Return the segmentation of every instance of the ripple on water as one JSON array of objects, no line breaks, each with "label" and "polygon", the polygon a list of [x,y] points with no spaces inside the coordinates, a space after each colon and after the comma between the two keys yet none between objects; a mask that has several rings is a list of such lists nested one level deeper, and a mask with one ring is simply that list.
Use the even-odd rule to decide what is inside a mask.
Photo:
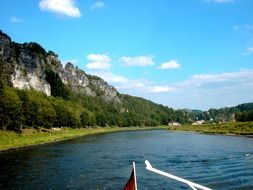
[{"label": "ripple on water", "polygon": [[131,172],[131,165],[132,161],[136,161],[137,174],[139,190],[170,189],[190,189],[186,186],[145,170],[144,160],[148,159],[154,167],[193,181],[217,190],[253,189],[253,155],[252,151],[253,143],[253,139],[236,137],[216,136],[191,133],[176,133],[164,131],[137,131],[133,132],[116,133],[85,137],[62,142],[51,145],[40,146],[20,151],[0,154],[0,189],[61,189],[114,190],[122,189],[129,177]]}]

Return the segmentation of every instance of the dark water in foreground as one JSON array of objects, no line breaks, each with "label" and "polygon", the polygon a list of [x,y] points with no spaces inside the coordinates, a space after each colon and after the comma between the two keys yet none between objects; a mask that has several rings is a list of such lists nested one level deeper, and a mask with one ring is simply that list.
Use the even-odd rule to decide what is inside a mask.
[{"label": "dark water in foreground", "polygon": [[99,189],[118,190],[122,189],[129,177],[131,172],[131,162],[136,161],[138,185],[140,190],[145,189],[159,190],[166,189],[189,189],[188,187],[145,170],[144,160],[148,159],[154,167],[171,173],[210,187],[210,188],[226,190],[233,189],[241,189],[245,190],[253,189],[253,139],[241,137],[221,136],[204,135],[193,133],[182,133],[163,131],[138,131],[136,132],[124,132],[84,137],[49,145],[40,146],[8,153],[0,154],[0,189],[76,189],[99,190]]}]

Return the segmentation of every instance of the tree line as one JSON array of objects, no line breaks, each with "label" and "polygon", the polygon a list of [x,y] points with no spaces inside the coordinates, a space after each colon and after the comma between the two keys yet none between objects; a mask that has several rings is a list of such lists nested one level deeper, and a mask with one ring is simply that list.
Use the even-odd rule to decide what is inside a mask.
[{"label": "tree line", "polygon": [[68,91],[68,96],[63,95],[63,97],[57,96],[47,96],[40,92],[33,90],[20,90],[7,86],[3,86],[0,90],[1,97],[0,100],[0,122],[1,130],[19,130],[28,127],[42,127],[46,128],[59,127],[73,127],[71,128],[87,127],[102,126],[100,127],[113,126],[125,127],[134,126],[151,126],[166,125],[171,121],[177,121],[183,123],[188,122],[188,118],[183,113],[161,105],[156,104],[150,101],[140,98],[124,95],[120,95],[121,101],[120,103],[105,102],[101,98],[78,95]]},{"label": "tree line", "polygon": [[[47,128],[58,127],[70,127],[75,128],[101,126],[99,127],[114,126],[124,127],[135,126],[151,126],[166,125],[170,122],[178,122],[182,124],[191,123],[193,116],[182,110],[174,110],[165,106],[157,104],[139,97],[134,97],[127,95],[119,94],[120,102],[107,102],[98,96],[96,98],[74,93],[64,85],[60,85],[56,82],[55,85],[58,86],[58,90],[53,90],[53,96],[47,96],[40,92],[33,90],[20,90],[1,83],[0,88],[0,130],[15,130],[17,131],[23,128],[32,127],[38,128],[41,127]],[[248,121],[253,121],[253,110],[251,110],[251,104],[246,105],[240,105],[235,108],[214,109],[210,109],[209,112],[195,112],[194,118],[195,117],[206,119],[212,117],[217,119],[217,121],[227,118],[231,118],[234,113],[234,119],[241,122]],[[249,111],[241,111],[233,112],[239,107]],[[58,82],[61,80],[52,80]]]},{"label": "tree line", "polygon": [[236,121],[242,122],[253,121],[253,110],[251,111],[245,111],[236,113],[235,116]]},{"label": "tree line", "polygon": [[208,122],[212,122],[216,123],[221,122],[234,121],[234,120],[242,122],[245,121],[253,121],[252,116],[253,107],[253,103],[245,103],[233,107],[229,107],[217,109],[210,109],[207,111],[195,110],[191,110],[189,114],[193,121],[200,120],[204,120]]}]

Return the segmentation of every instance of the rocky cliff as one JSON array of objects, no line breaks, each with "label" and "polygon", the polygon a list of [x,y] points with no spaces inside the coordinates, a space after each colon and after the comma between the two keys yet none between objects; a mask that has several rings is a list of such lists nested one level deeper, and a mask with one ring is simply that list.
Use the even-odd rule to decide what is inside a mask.
[{"label": "rocky cliff", "polygon": [[[68,63],[63,67],[58,57],[54,52],[50,51],[45,51],[45,49],[38,44],[33,42],[21,44],[16,43],[11,41],[11,38],[7,35],[0,31],[0,52],[1,72],[2,78],[7,78],[7,82],[11,84],[13,87],[21,89],[34,89],[43,92],[50,97],[51,93],[52,87],[46,79],[46,69],[49,69],[53,72],[59,76],[63,84],[70,88],[74,92],[93,97],[98,96],[102,98],[106,101],[111,101],[118,102],[120,101],[117,90],[113,87],[109,85],[102,79],[98,77],[94,76],[88,75],[83,71],[76,67],[72,63]],[[8,72],[9,77],[3,77],[8,74],[5,72]]]}]

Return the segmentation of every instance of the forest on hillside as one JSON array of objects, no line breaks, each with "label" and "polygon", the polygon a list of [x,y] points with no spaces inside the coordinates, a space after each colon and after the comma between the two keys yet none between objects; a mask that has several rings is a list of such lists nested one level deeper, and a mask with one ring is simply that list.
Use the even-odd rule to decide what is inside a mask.
[{"label": "forest on hillside", "polygon": [[245,104],[240,104],[236,106],[223,108],[217,109],[209,109],[208,111],[194,110],[188,111],[189,114],[193,121],[202,120],[204,120],[208,122],[215,122],[213,123],[232,121],[238,121],[242,122],[247,121],[253,121],[253,103],[243,103]]},{"label": "forest on hillside", "polygon": [[67,100],[62,97],[47,96],[40,92],[33,90],[20,90],[7,86],[0,89],[1,93],[0,106],[0,118],[1,130],[19,130],[28,127],[42,127],[46,128],[59,127],[70,127],[74,128],[100,126],[100,127],[113,126],[125,127],[134,126],[151,126],[166,125],[171,121],[177,121],[181,123],[185,123],[189,122],[189,119],[183,112],[174,110],[141,98],[133,97],[126,95],[121,95],[121,103],[112,103],[106,102],[97,97],[80,96],[70,92]]},{"label": "forest on hillside", "polygon": [[[1,98],[0,99],[0,122],[1,130],[13,130],[18,131],[23,128],[32,127],[38,128],[41,127],[47,128],[58,127],[70,127],[75,128],[101,126],[99,127],[114,126],[122,127],[137,126],[152,126],[167,125],[171,122],[178,122],[182,124],[190,124],[197,115],[197,117],[211,123],[217,123],[221,121],[231,121],[232,119],[243,122],[246,121],[253,121],[253,117],[252,104],[245,104],[230,108],[225,108],[217,110],[212,109],[208,112],[200,112],[196,115],[191,115],[181,110],[174,110],[165,106],[157,104],[142,98],[134,97],[127,95],[120,95],[122,101],[117,103],[107,102],[98,97],[81,96],[71,92],[71,91],[67,89],[68,95],[58,96],[54,94],[56,96],[47,96],[40,92],[33,90],[23,90],[17,89],[7,86],[2,86],[0,89]],[[211,121],[211,118],[216,119]]]}]

